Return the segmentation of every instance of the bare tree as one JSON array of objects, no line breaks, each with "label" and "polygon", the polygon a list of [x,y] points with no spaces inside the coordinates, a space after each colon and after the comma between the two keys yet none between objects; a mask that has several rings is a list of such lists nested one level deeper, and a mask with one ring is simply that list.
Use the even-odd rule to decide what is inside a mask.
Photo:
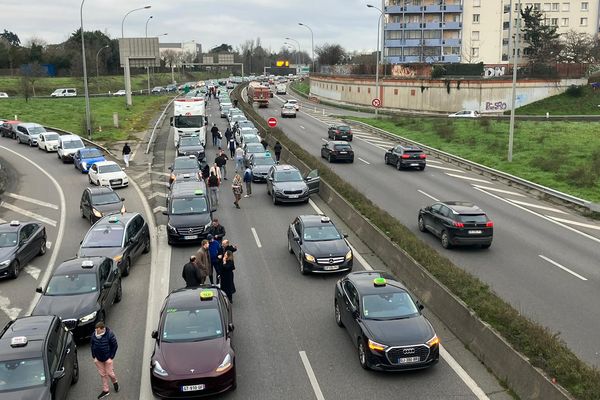
[{"label": "bare tree", "polygon": [[317,54],[318,58],[318,63],[321,65],[334,65],[342,63],[347,59],[347,55],[345,49],[341,45],[337,44],[332,44],[326,43],[321,46],[319,46],[314,50]]},{"label": "bare tree", "polygon": [[179,57],[179,52],[176,51],[171,49],[162,50],[160,54],[165,63],[165,65],[169,65],[169,67],[174,67]]},{"label": "bare tree", "polygon": [[561,36],[562,44],[562,51],[560,55],[560,60],[564,62],[577,63],[586,63],[591,62],[594,58],[592,54],[594,46],[594,38],[589,34],[577,32],[573,30],[570,30]]}]

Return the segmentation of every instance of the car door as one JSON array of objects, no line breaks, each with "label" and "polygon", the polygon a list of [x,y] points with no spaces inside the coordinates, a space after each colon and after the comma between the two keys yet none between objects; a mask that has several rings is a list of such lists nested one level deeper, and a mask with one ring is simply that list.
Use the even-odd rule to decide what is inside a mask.
[{"label": "car door", "polygon": [[309,190],[309,194],[314,194],[319,192],[320,180],[319,173],[317,169],[310,171],[304,178]]},{"label": "car door", "polygon": [[[99,265],[97,274],[98,278],[99,286],[99,295],[98,302],[100,305],[102,310],[106,311],[112,303],[114,296],[112,295],[113,289],[117,285],[110,279],[111,271],[112,261],[108,260],[105,260]],[[108,282],[110,286],[106,288],[103,286]]]},{"label": "car door", "polygon": [[45,136],[43,133],[39,135],[38,140],[38,148],[41,149],[45,149]]},{"label": "car door", "polygon": [[302,224],[299,218],[296,219],[292,224],[290,228],[291,237],[290,239],[291,247],[295,255],[299,258],[301,257],[301,247],[302,237],[303,233]]},{"label": "car door", "polygon": [[144,239],[142,233],[143,221],[139,215],[136,215],[131,221],[128,225],[127,230],[127,236],[130,243],[130,253],[133,259],[137,258],[141,252],[143,248],[144,243]]},{"label": "car door", "polygon": [[66,399],[72,378],[73,367],[70,347],[67,347],[67,332],[57,318],[51,328],[47,342],[46,352],[51,384],[51,391],[53,394],[53,399],[60,400]]},{"label": "car door", "polygon": [[441,215],[441,211],[442,205],[438,203],[431,206],[431,210],[429,214],[428,227],[435,235],[440,235],[441,219],[440,221]]},{"label": "car door", "polygon": [[329,150],[328,148],[328,144],[326,143],[325,142],[322,146],[321,151],[321,157],[326,158],[328,154]]},{"label": "car door", "polygon": [[82,195],[82,197],[80,201],[80,207],[81,213],[83,217],[88,218],[90,214],[91,210],[90,209],[90,198],[88,190],[85,190]]},{"label": "car door", "polygon": [[25,267],[25,266],[35,255],[34,250],[35,252],[34,244],[32,238],[32,234],[35,227],[33,224],[25,224],[19,232],[19,245],[20,261],[21,267]]},{"label": "car door", "polygon": [[273,184],[274,172],[274,168],[271,168],[268,173],[266,181],[267,187],[267,192],[272,194],[273,192]]},{"label": "car door", "polygon": [[438,218],[436,222],[438,235],[441,235],[442,231],[445,229],[451,218],[451,211],[447,206],[443,205],[441,205],[439,215],[438,213]]},{"label": "car door", "polygon": [[89,178],[92,183],[98,183],[98,167],[95,163],[91,168],[89,168],[88,174]]},{"label": "car door", "polygon": [[73,156],[73,162],[75,167],[79,169],[81,164],[81,154],[79,149]]},{"label": "car door", "polygon": [[357,295],[357,291],[351,281],[347,280],[343,282],[344,299],[344,303],[342,306],[344,309],[345,319],[342,319],[347,330],[352,339],[353,343],[357,344],[356,343],[356,339],[360,328],[357,321],[355,316],[358,311],[359,313],[359,307]]}]

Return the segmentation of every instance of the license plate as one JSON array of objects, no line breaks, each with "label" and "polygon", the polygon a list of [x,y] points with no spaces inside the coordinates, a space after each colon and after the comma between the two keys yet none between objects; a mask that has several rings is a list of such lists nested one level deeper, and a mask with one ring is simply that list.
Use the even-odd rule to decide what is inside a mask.
[{"label": "license plate", "polygon": [[480,234],[483,232],[480,230],[469,230],[468,233],[471,234]]},{"label": "license plate", "polygon": [[189,236],[184,236],[184,240],[193,240],[198,238],[198,235],[187,235]]},{"label": "license plate", "polygon": [[419,166],[419,164],[417,163],[411,163],[410,166]]},{"label": "license plate", "polygon": [[111,180],[110,183],[113,184],[121,184],[122,182],[120,179],[118,180]]},{"label": "license plate", "polygon": [[347,154],[347,152],[345,151],[341,151],[340,154]]},{"label": "license plate", "polygon": [[297,198],[300,196],[296,194],[294,195],[290,195],[287,197],[292,198]]},{"label": "license plate", "polygon": [[184,392],[188,392],[204,390],[205,386],[204,384],[199,384],[197,385],[185,385],[181,387],[181,391]]},{"label": "license plate", "polygon": [[328,270],[327,271],[331,270],[335,270],[339,269],[339,266],[335,265],[330,265],[332,266],[324,266],[324,270]]},{"label": "license plate", "polygon": [[420,357],[416,356],[418,357],[413,357],[399,358],[398,363],[401,364],[413,363],[418,362],[420,361]]}]

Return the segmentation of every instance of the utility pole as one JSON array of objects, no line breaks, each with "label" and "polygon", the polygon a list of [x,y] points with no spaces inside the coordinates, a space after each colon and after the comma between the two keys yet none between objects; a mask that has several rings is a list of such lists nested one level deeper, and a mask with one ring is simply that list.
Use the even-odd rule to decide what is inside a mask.
[{"label": "utility pole", "polygon": [[516,27],[514,38],[515,38],[513,52],[513,65],[512,88],[512,99],[510,119],[509,134],[508,157],[508,162],[512,162],[513,154],[514,131],[515,119],[516,97],[516,85],[517,77],[518,57],[518,53],[520,42],[520,33],[521,11],[521,0],[518,0],[518,9],[516,15],[517,16]]},{"label": "utility pole", "polygon": [[84,29],[83,24],[83,7],[86,0],[82,0],[80,8],[80,20],[81,24],[80,29],[81,36],[82,54],[82,58],[84,81],[84,94],[85,98],[86,120],[86,132],[88,137],[91,141],[92,136],[91,127],[91,115],[89,95],[88,81],[87,74],[86,55],[85,50]]}]

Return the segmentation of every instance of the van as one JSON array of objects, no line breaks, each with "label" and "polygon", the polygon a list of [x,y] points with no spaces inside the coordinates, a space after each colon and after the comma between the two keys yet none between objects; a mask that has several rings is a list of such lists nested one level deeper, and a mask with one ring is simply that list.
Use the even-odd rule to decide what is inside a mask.
[{"label": "van", "polygon": [[276,87],[276,94],[280,94],[285,95],[286,93],[286,85],[282,83],[283,84],[278,84]]},{"label": "van", "polygon": [[59,137],[59,141],[57,149],[57,153],[58,159],[65,163],[73,160],[73,155],[79,150],[85,148],[84,144],[80,137],[76,135],[63,135]]},{"label": "van", "polygon": [[16,137],[19,144],[23,143],[29,145],[30,147],[38,145],[38,138],[40,133],[46,132],[45,128],[41,125],[36,123],[22,123],[17,125],[16,130]]},{"label": "van", "polygon": [[59,88],[61,89],[56,89],[51,95],[51,97],[73,97],[77,96],[77,90],[74,88]]}]

